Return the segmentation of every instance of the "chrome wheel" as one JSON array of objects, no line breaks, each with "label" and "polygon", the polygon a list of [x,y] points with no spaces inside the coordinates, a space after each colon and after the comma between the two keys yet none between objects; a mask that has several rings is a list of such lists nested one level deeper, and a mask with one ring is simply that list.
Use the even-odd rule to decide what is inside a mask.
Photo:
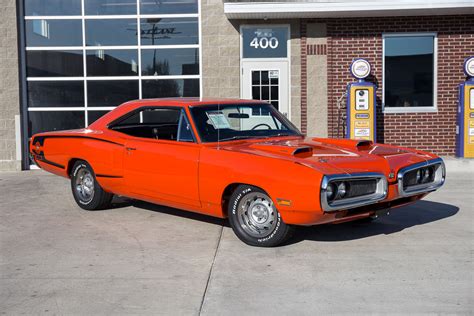
[{"label": "chrome wheel", "polygon": [[77,173],[76,177],[75,186],[77,194],[81,201],[85,203],[89,203],[94,197],[94,178],[91,172],[85,168],[81,168]]},{"label": "chrome wheel", "polygon": [[238,206],[238,212],[237,217],[239,224],[246,233],[253,237],[262,238],[269,236],[274,230],[277,224],[277,211],[271,199],[266,194],[258,192],[252,192],[243,197]]}]

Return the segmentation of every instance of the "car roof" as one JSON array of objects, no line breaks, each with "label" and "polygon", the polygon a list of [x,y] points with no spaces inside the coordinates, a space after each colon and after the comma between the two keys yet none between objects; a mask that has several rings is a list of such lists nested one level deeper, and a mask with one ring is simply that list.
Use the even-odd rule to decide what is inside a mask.
[{"label": "car roof", "polygon": [[143,107],[157,107],[161,106],[172,107],[174,106],[179,107],[189,107],[210,105],[219,104],[259,104],[266,103],[265,101],[255,100],[232,99],[220,98],[157,98],[155,99],[144,99],[125,102],[90,125],[90,128],[104,128],[109,123],[130,112]]},{"label": "car roof", "polygon": [[206,98],[184,97],[178,98],[157,98],[136,100],[130,101],[123,104],[124,105],[135,107],[136,106],[175,106],[198,106],[202,105],[223,104],[233,104],[237,103],[242,104],[246,104],[265,103],[264,101],[256,100],[248,100],[233,98]]}]

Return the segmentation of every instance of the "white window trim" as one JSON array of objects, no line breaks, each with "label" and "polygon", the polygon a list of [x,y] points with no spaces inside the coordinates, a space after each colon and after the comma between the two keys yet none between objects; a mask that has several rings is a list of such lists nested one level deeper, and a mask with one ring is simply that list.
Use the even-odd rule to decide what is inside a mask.
[{"label": "white window trim", "polygon": [[[88,20],[101,19],[99,20],[116,19],[135,19],[139,18],[143,19],[148,18],[195,18],[199,17],[199,13],[194,13],[190,14],[155,14],[139,15],[135,14],[127,15],[83,15],[85,16],[79,15],[69,15],[47,16],[25,16],[25,20],[81,20],[84,16],[84,19]],[[140,8],[137,9],[140,10]]]},{"label": "white window trim", "polygon": [[[412,33],[383,33],[382,36],[382,111],[387,114],[394,113],[431,113],[438,112],[437,100],[438,84],[438,37],[436,32],[416,32]],[[433,66],[433,107],[385,107],[385,39],[392,37],[412,37],[415,36],[433,36],[433,59],[434,57]]]}]

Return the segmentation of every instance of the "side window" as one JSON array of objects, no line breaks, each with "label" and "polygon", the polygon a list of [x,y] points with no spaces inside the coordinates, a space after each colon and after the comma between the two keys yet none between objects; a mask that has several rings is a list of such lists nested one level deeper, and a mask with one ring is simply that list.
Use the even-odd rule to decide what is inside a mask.
[{"label": "side window", "polygon": [[178,141],[187,142],[194,142],[194,138],[191,129],[191,127],[184,111],[183,109],[181,112],[179,124],[178,137]]},{"label": "side window", "polygon": [[110,127],[111,129],[131,136],[145,138],[168,140],[175,140],[189,142],[193,142],[194,140],[189,123],[181,108],[149,108],[135,112],[133,115],[124,117],[124,119],[117,122]]}]

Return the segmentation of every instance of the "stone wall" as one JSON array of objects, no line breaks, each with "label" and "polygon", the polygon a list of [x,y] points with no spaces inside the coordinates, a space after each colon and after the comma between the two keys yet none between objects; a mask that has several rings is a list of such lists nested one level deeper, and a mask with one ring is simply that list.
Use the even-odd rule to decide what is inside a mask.
[{"label": "stone wall", "polygon": [[15,115],[19,115],[19,94],[18,63],[17,41],[16,6],[15,0],[3,0],[0,9],[0,101],[0,171],[4,171],[19,170],[21,165],[20,157],[16,157],[15,126]]},{"label": "stone wall", "polygon": [[202,28],[202,64],[203,86],[203,97],[240,98],[240,26],[247,24],[290,24],[291,33],[290,46],[290,80],[291,84],[290,97],[290,106],[291,120],[295,125],[300,126],[300,119],[301,115],[300,110],[301,105],[300,90],[301,76],[300,31],[299,20],[273,20],[269,21],[257,20],[230,20],[225,16],[222,0],[201,0],[201,6]]}]

